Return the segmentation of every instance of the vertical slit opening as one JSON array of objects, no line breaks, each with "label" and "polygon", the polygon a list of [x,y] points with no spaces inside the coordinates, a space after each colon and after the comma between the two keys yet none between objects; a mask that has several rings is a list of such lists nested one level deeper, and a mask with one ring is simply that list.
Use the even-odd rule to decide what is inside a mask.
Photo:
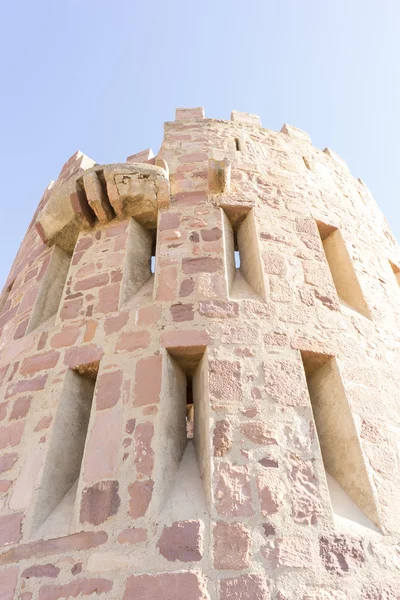
[{"label": "vertical slit opening", "polygon": [[156,231],[152,232],[153,239],[152,242],[151,256],[150,259],[150,270],[151,274],[155,274],[156,264]]},{"label": "vertical slit opening", "polygon": [[336,359],[332,356],[307,352],[301,352],[302,358],[320,450],[325,469],[327,484],[335,523],[339,528],[347,531],[366,527],[378,532],[379,522],[376,505],[349,403],[348,402]]},{"label": "vertical slit opening", "polygon": [[235,138],[235,145],[236,151],[241,151],[241,146],[239,138]]},{"label": "vertical slit opening", "polygon": [[311,171],[312,170],[309,162],[307,158],[303,156],[303,161],[307,169]]},{"label": "vertical slit opening", "polygon": [[41,538],[58,537],[69,534],[74,512],[76,496],[91,412],[95,385],[98,369],[98,363],[94,364],[84,365],[75,370],[69,369],[66,374],[53,425],[48,449],[44,464],[40,485],[37,491],[34,506],[31,529],[32,533],[36,539]]},{"label": "vertical slit opening", "polygon": [[353,310],[370,319],[371,315],[354,268],[353,263],[339,229],[316,220],[316,222],[325,255],[338,296],[342,307]]},{"label": "vertical slit opening", "polygon": [[193,393],[193,382],[192,378],[187,376],[186,379],[186,434],[187,440],[193,439],[194,435],[194,427],[195,409]]},{"label": "vertical slit opening", "polygon": [[163,391],[158,416],[157,433],[160,447],[164,449],[158,460],[156,478],[162,491],[158,494],[159,502],[163,502],[162,506],[154,506],[156,510],[166,510],[171,517],[182,519],[183,509],[185,519],[200,518],[211,501],[210,432],[208,379],[208,364],[205,345],[179,348],[168,348],[163,361],[162,387]]}]

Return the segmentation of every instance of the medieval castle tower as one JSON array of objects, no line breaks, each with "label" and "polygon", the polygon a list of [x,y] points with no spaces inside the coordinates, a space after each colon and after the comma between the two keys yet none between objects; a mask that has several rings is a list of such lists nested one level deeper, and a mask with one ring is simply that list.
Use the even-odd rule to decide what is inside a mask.
[{"label": "medieval castle tower", "polygon": [[344,161],[329,149],[315,150],[307,134],[286,124],[278,133],[263,128],[257,116],[233,111],[230,121],[206,119],[202,109],[177,109],[176,120],[165,125],[164,141],[156,158],[149,150],[132,156],[123,164],[99,165],[78,151],[64,166],[57,181],[47,188],[18,253],[0,299],[0,600],[53,600],[79,598],[114,600],[398,600],[400,596],[400,252],[386,222],[363,182],[352,177]]}]

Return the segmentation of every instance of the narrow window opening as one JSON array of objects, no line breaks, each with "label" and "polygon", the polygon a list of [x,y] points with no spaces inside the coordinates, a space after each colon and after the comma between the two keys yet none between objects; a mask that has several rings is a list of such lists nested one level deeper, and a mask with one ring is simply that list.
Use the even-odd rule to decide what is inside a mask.
[{"label": "narrow window opening", "polygon": [[31,314],[26,333],[29,333],[56,315],[60,304],[72,257],[66,252],[58,246],[54,245],[49,265],[40,285],[37,297]]},{"label": "narrow window opening", "polygon": [[240,269],[241,263],[240,252],[238,242],[237,230],[236,232],[234,229],[233,234],[234,254],[235,269]]},{"label": "narrow window opening", "polygon": [[150,270],[151,274],[155,274],[156,264],[156,233],[155,230],[152,234],[153,238],[152,243],[152,247],[150,261]]},{"label": "narrow window opening", "polygon": [[340,302],[343,307],[357,312],[370,319],[371,315],[356,274],[354,268],[353,263],[339,229],[316,220],[325,255]]},{"label": "narrow window opening", "polygon": [[366,527],[378,532],[379,522],[376,505],[349,403],[348,402],[336,359],[331,356],[302,351],[302,358],[321,454],[325,469],[327,484],[336,526],[345,531],[356,531]]},{"label": "narrow window opening", "polygon": [[309,162],[307,158],[303,156],[303,161],[307,169],[311,171],[312,170]]},{"label": "narrow window opening", "polygon": [[389,260],[390,265],[395,276],[397,281],[398,285],[400,285],[400,268],[394,263]]},{"label": "narrow window opening", "polygon": [[249,210],[248,207],[230,207],[226,206],[223,210],[223,225],[225,258],[228,292],[229,296],[233,298],[251,298],[260,300],[265,298],[265,291],[264,278],[257,229],[253,210]]},{"label": "narrow window opening", "polygon": [[69,534],[74,512],[75,503],[93,399],[95,384],[97,375],[98,365],[81,366],[78,370],[68,370],[66,374],[52,429],[48,451],[45,459],[41,481],[36,494],[32,518],[31,531],[36,539],[52,537],[58,537]]},{"label": "narrow window opening", "polygon": [[241,151],[241,146],[239,138],[235,138],[235,145],[236,151]]},{"label": "narrow window opening", "polygon": [[162,395],[160,401],[158,417],[158,437],[160,445],[164,450],[158,464],[158,475],[156,476],[163,492],[157,495],[164,504],[155,510],[166,510],[170,516],[179,517],[179,511],[185,506],[185,519],[199,518],[207,509],[207,501],[211,503],[210,424],[208,388],[208,363],[205,345],[196,347],[168,348],[163,358],[162,385]]},{"label": "narrow window opening", "polygon": [[129,223],[127,248],[124,261],[121,300],[122,304],[129,301],[141,290],[141,294],[151,294],[150,280],[155,272],[156,264],[156,229],[147,229],[140,223],[133,218],[131,218]]},{"label": "narrow window opening", "polygon": [[188,440],[193,439],[194,429],[194,410],[195,412],[193,393],[193,382],[192,378],[187,377],[186,386],[186,432]]}]

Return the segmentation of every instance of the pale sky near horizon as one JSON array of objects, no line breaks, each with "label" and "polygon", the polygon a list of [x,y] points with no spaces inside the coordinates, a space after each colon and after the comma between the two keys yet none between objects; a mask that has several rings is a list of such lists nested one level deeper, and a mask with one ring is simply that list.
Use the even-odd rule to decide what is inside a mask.
[{"label": "pale sky near horizon", "polygon": [[0,42],[2,92],[0,96],[1,176],[1,242],[0,287],[4,282],[33,213],[48,182],[56,178],[64,162],[79,148],[98,163],[121,162],[129,155],[151,146],[156,153],[161,142],[164,122],[174,119],[175,107],[205,106],[207,116],[228,120],[232,109],[260,114],[264,128],[279,130],[285,121],[306,130],[318,148],[330,147],[345,159],[354,175],[364,179],[387,218],[396,237],[400,240],[398,176],[400,125],[400,34],[400,3],[395,0],[230,0],[194,2],[180,0],[141,2],[118,0],[31,1],[3,2]]}]

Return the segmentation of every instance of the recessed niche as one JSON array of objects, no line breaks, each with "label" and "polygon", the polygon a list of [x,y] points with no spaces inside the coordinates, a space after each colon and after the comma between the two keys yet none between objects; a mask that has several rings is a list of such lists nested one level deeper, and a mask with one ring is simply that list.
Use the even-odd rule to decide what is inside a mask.
[{"label": "recessed niche", "polygon": [[336,359],[331,356],[309,352],[302,352],[302,357],[313,414],[322,457],[327,475],[327,481],[334,517],[352,522],[355,529],[360,525],[377,531],[380,524],[376,504],[352,414],[346,395]]},{"label": "recessed niche", "polygon": [[254,210],[241,207],[224,207],[223,212],[224,249],[225,253],[226,272],[229,297],[234,298],[242,298],[265,299],[265,287],[257,230],[255,220]]}]

